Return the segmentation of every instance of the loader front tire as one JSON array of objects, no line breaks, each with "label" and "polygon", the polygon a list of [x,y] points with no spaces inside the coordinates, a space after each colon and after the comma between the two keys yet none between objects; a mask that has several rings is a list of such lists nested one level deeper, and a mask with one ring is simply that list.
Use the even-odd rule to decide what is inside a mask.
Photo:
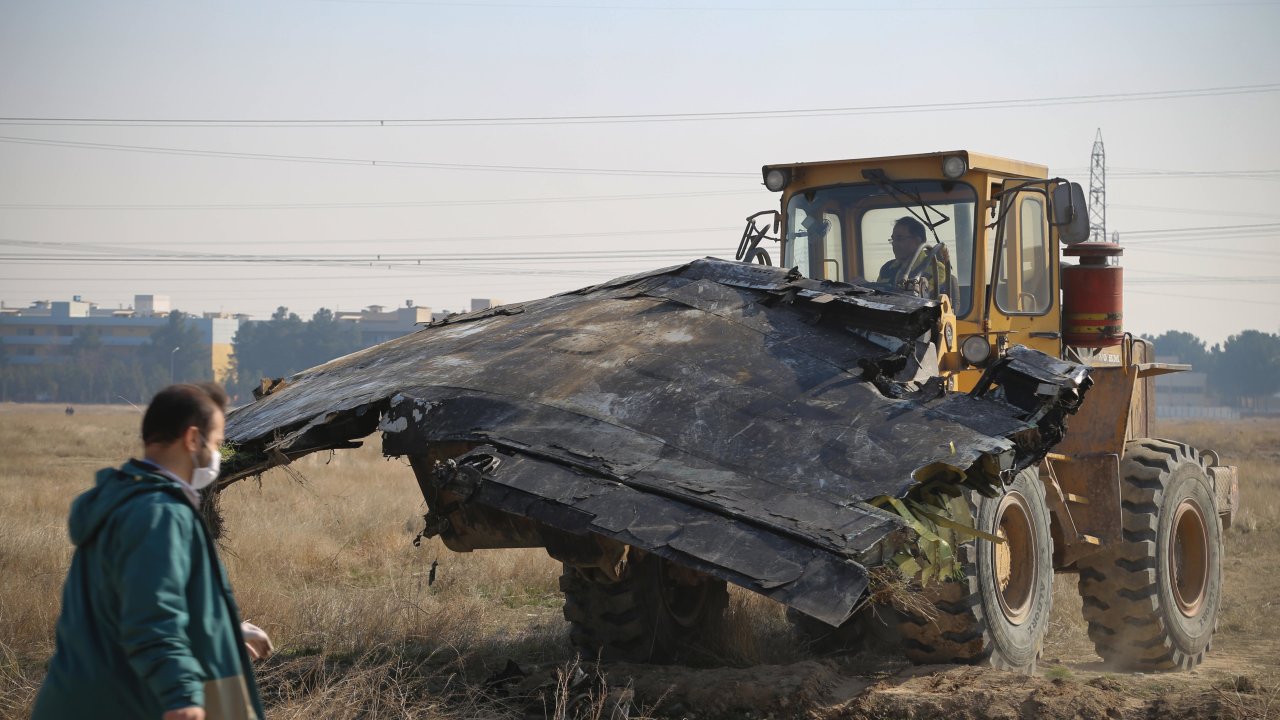
[{"label": "loader front tire", "polygon": [[1221,601],[1222,528],[1217,513],[1214,494],[1197,450],[1183,444],[1153,439],[1130,440],[1120,467],[1123,542],[1078,561],[1080,593],[1089,635],[1102,659],[1120,668],[1140,671],[1190,669],[1199,664],[1210,649]]},{"label": "loader front tire", "polygon": [[1000,545],[979,537],[960,544],[956,551],[964,577],[960,579],[930,585],[922,590],[937,612],[933,619],[906,612],[900,628],[904,653],[916,664],[945,663],[981,664],[1022,673],[1034,673],[1049,622],[1053,580],[1053,545],[1044,488],[1034,467],[1023,470],[997,497],[989,498],[970,491],[968,497],[976,528],[1005,539]]},{"label": "loader front tire", "polygon": [[570,641],[586,657],[611,661],[667,663],[685,658],[716,631],[728,605],[728,591],[724,581],[685,570],[655,555],[634,552],[619,580],[611,580],[596,569],[581,569],[565,564],[559,585],[565,596],[563,615],[570,624]]}]

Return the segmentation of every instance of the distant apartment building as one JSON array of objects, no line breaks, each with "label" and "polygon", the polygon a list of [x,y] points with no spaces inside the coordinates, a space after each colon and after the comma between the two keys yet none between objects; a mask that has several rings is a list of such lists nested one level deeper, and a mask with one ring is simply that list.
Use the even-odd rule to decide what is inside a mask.
[{"label": "distant apartment building", "polygon": [[399,337],[415,330],[422,324],[432,321],[432,308],[413,305],[412,301],[407,301],[404,307],[389,309],[380,305],[371,305],[359,311],[339,311],[334,314],[335,320],[356,323],[359,331],[361,348],[366,348]]},{"label": "distant apartment building", "polygon": [[[430,307],[415,305],[412,300],[406,300],[405,306],[392,309],[379,305],[370,305],[359,311],[335,311],[335,320],[358,323],[361,347],[366,348],[410,333],[427,323],[440,320],[457,313],[446,310],[433,312]],[[483,311],[501,303],[497,301],[485,298],[471,298],[469,312]]]},{"label": "distant apartment building", "polygon": [[452,315],[479,312],[502,305],[502,301],[486,298],[472,298],[469,302],[469,310],[452,311],[446,310],[433,313],[432,320],[437,321],[442,320]]},{"label": "distant apartment building", "polygon": [[[55,364],[69,361],[73,352],[75,339],[91,333],[96,334],[102,353],[126,360],[149,342],[153,332],[166,325],[171,308],[169,297],[156,295],[136,295],[133,306],[128,308],[102,308],[77,296],[69,301],[39,301],[22,308],[0,306],[0,341],[6,362],[16,365]],[[215,378],[219,381],[225,380],[231,368],[232,342],[236,331],[245,317],[218,313],[207,313],[199,317],[187,315],[185,320],[200,333],[201,342],[209,348],[209,361]]]},{"label": "distant apartment building", "polygon": [[[5,362],[15,365],[57,364],[70,361],[75,351],[75,338],[94,333],[101,353],[127,361],[140,348],[149,344],[153,332],[167,324],[171,307],[170,298],[158,295],[135,295],[133,307],[103,308],[78,296],[68,301],[38,301],[26,307],[0,307],[0,348]],[[410,333],[427,323],[455,314],[449,311],[433,312],[430,307],[417,306],[408,300],[404,307],[396,308],[374,305],[355,312],[334,312],[335,320],[357,323],[361,347],[369,347]],[[232,369],[233,341],[239,326],[249,318],[242,314],[206,313],[201,316],[185,315],[186,322],[200,334],[202,344],[209,348],[209,361],[214,377],[220,382],[226,381]],[[497,303],[488,299],[471,299],[470,311],[487,309]]]}]

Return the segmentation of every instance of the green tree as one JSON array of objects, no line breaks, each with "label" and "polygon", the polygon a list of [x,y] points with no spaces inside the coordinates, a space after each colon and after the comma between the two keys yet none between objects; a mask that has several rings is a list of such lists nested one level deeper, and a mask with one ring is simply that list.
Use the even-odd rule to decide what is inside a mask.
[{"label": "green tree", "polygon": [[8,401],[10,398],[10,387],[14,373],[14,368],[10,362],[10,351],[7,345],[0,341],[0,402]]},{"label": "green tree", "polygon": [[65,396],[59,399],[71,402],[93,402],[96,398],[95,394],[106,372],[106,364],[103,352],[103,343],[97,328],[84,327],[73,338],[70,344],[69,376],[64,386]]},{"label": "green tree", "polygon": [[210,379],[212,375],[210,349],[204,342],[198,329],[180,312],[174,309],[167,317],[167,323],[153,331],[149,343],[141,348],[140,357],[143,375],[147,384],[147,394],[153,393],[170,382],[201,381]]},{"label": "green tree", "polygon": [[1224,398],[1240,402],[1275,394],[1280,388],[1280,335],[1253,330],[1247,330],[1227,339],[1220,351],[1214,354],[1210,376],[1210,384]]},{"label": "green tree", "polygon": [[299,366],[295,371],[321,364],[355,351],[360,348],[360,338],[359,329],[355,323],[336,320],[333,312],[325,308],[320,308],[312,317],[304,332]]},{"label": "green tree", "polygon": [[234,394],[243,397],[248,395],[261,379],[280,377],[290,374],[303,345],[302,336],[304,323],[301,318],[284,306],[279,306],[268,321],[254,321],[242,323],[233,339],[233,365],[235,377]]},{"label": "green tree", "polygon": [[1144,335],[1144,339],[1151,340],[1154,344],[1157,356],[1176,356],[1179,362],[1193,365],[1196,370],[1202,372],[1208,372],[1212,361],[1212,355],[1205,342],[1193,334],[1181,331],[1172,330],[1155,337]]},{"label": "green tree", "polygon": [[268,321],[249,322],[241,325],[233,341],[233,364],[235,371],[235,394],[246,397],[263,378],[285,377],[360,349],[359,329],[355,324],[337,320],[333,312],[326,308],[320,308],[307,322],[281,305]]}]

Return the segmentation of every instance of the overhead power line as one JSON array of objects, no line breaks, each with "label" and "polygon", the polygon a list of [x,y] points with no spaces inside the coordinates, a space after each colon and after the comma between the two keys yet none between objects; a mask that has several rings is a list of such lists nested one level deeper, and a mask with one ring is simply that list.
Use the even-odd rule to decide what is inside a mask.
[{"label": "overhead power line", "polygon": [[[1119,236],[1123,245],[1145,245],[1153,243],[1191,241],[1208,242],[1220,238],[1236,238],[1273,235],[1280,231],[1280,222],[1254,224],[1206,226],[1148,230],[1122,231]],[[1137,237],[1137,242],[1132,241]]]},{"label": "overhead power line", "polygon": [[[0,247],[13,247],[0,258],[11,261],[40,261],[44,263],[63,263],[101,260],[128,261],[147,259],[164,261],[199,260],[214,263],[333,263],[342,264],[453,263],[457,261],[562,261],[636,259],[681,255],[722,254],[731,249],[732,242],[710,247],[655,247],[644,245],[587,250],[540,250],[440,252],[386,251],[339,252],[335,254],[299,254],[289,251],[260,254],[182,250],[171,241],[155,242],[126,241],[106,242],[22,240],[17,238],[0,238]],[[1247,240],[1275,237],[1280,230],[1280,223],[1258,223],[1238,225],[1206,225],[1190,228],[1142,229],[1121,233],[1121,242],[1133,249],[1223,256],[1242,254],[1261,260],[1275,254],[1269,250],[1223,248],[1214,241]],[[283,246],[304,246],[335,245],[366,247],[375,243],[451,243],[460,247],[479,242],[500,241],[522,242],[613,237],[677,236],[681,234],[723,233],[728,238],[738,230],[734,227],[608,229],[573,233],[489,234],[485,236],[449,236],[381,238],[302,238],[292,241],[274,241]],[[269,243],[256,237],[249,240],[219,242],[219,246],[239,245],[264,246]],[[1158,246],[1171,242],[1199,242],[1202,246],[1176,250]]]},{"label": "overhead power line", "polygon": [[584,250],[524,250],[503,252],[425,253],[403,253],[371,252],[328,254],[245,254],[182,250],[169,247],[130,247],[119,244],[100,244],[80,242],[37,241],[6,238],[0,240],[0,245],[27,249],[23,251],[0,252],[0,261],[15,263],[61,264],[116,264],[120,263],[278,265],[308,265],[337,267],[386,266],[416,267],[460,263],[471,265],[540,262],[570,263],[665,259],[670,258],[684,259],[702,254],[722,253],[730,249],[730,244],[706,248],[665,248],[639,247]]},{"label": "overhead power line", "polygon": [[[335,244],[351,246],[390,243],[428,243],[451,242],[463,245],[471,243],[499,240],[525,241],[617,237],[667,236],[712,233],[723,233],[729,236],[741,233],[741,227],[724,226],[722,227],[604,230],[569,233],[510,234],[381,238],[359,238],[317,239],[303,238],[296,241],[273,241],[287,245],[303,244],[308,245]],[[0,246],[9,245],[29,247],[56,248],[64,247],[91,250],[145,251],[158,247],[160,252],[170,252],[176,250],[173,240],[147,241],[135,241],[129,240],[105,244],[87,242],[26,240],[0,237]],[[218,245],[243,244],[262,246],[268,243],[260,238],[240,241],[219,241]],[[637,248],[629,251],[641,250],[654,251],[662,248]],[[592,252],[614,252],[616,247]]]},{"label": "overhead power line", "polygon": [[1209,216],[1262,218],[1269,219],[1280,219],[1280,213],[1240,211],[1225,210],[1220,208],[1216,209],[1197,209],[1181,207],[1138,205],[1115,203],[1111,203],[1109,207],[1121,209],[1158,212],[1164,214],[1179,214]]},{"label": "overhead power line", "polygon": [[1222,302],[1280,306],[1280,301],[1262,300],[1254,298],[1211,296],[1188,294],[1183,292],[1173,293],[1166,293],[1147,290],[1135,289],[1130,292],[1136,294],[1172,298],[1180,300],[1218,301]]},{"label": "overhead power line", "polygon": [[1183,177],[1241,177],[1246,178],[1269,177],[1280,175],[1280,170],[1271,169],[1249,170],[1157,170],[1153,169],[1141,170],[1117,170],[1116,175],[1132,178]]},{"label": "overhead power line", "polygon": [[492,165],[365,159],[238,152],[67,141],[33,138],[0,136],[0,143],[50,146],[169,155],[228,158],[303,163],[478,171],[497,172],[567,174],[629,176],[712,178],[759,178],[759,173],[746,173],[703,171],[581,168],[538,166]]},{"label": "overhead power line", "polygon": [[[666,177],[753,179],[759,178],[759,173],[716,171],[676,170],[661,170],[626,168],[577,168],[558,166],[521,166],[366,159],[320,156],[256,153],[54,140],[28,137],[0,136],[0,143],[168,155],[223,158],[317,164],[325,164],[497,172]],[[1151,170],[1148,177],[1169,178],[1223,177],[1246,179],[1280,180],[1280,170]],[[1139,175],[1121,175],[1127,179]]]},{"label": "overhead power line", "polygon": [[146,204],[12,203],[0,203],[0,209],[19,210],[258,210],[365,209],[432,207],[492,206],[588,202],[602,202],[694,198],[740,195],[761,195],[763,190],[727,190],[607,195],[555,196],[542,197],[454,200],[362,202],[272,203]]},{"label": "overhead power line", "polygon": [[[382,242],[466,242],[507,239],[512,240],[528,240],[686,234],[727,232],[734,233],[741,229],[737,226],[714,226],[716,227],[608,229],[573,232],[552,232],[529,234],[508,233],[485,235],[402,237],[396,238],[344,238],[325,240],[305,239],[301,242],[339,243],[353,245]],[[1121,231],[1121,241],[1128,245],[1134,237],[1148,243],[1152,238],[1199,238],[1207,241],[1217,237],[1237,237],[1280,232],[1280,222],[1266,223],[1181,227]],[[0,237],[0,245],[23,245],[97,247],[91,243],[50,240],[30,240]],[[146,246],[174,247],[172,240],[154,242],[121,241],[123,245]],[[264,240],[255,239],[247,241],[257,245],[267,244]]]},{"label": "overhead power line", "polygon": [[1275,0],[1165,3],[1132,3],[1030,5],[1026,4],[926,5],[898,4],[894,5],[826,6],[677,5],[622,5],[581,3],[457,2],[438,2],[434,0],[311,0],[319,2],[365,5],[399,5],[432,8],[466,9],[573,10],[670,12],[793,13],[879,13],[969,11],[1066,11],[1132,9],[1157,9],[1164,10],[1205,7],[1241,7],[1276,6]]},{"label": "overhead power line", "polygon": [[[728,255],[732,242],[710,247],[677,247],[657,248],[641,245],[619,248],[497,251],[444,253],[437,251],[425,252],[259,253],[232,253],[184,250],[169,243],[155,244],[46,241],[0,238],[0,247],[7,246],[14,249],[0,254],[0,261],[17,264],[78,265],[189,265],[212,264],[329,267],[419,268],[448,267],[461,271],[481,267],[505,268],[517,273],[532,264],[554,263],[562,265],[649,262],[668,260],[677,262],[701,255]],[[1127,246],[1145,251],[1224,258],[1250,258],[1255,264],[1276,259],[1275,251],[1209,246],[1214,240],[1233,240],[1271,237],[1280,232],[1280,222],[1248,225],[1198,227],[1129,231],[1121,236]],[[733,234],[734,227],[648,230],[606,230],[597,232],[419,238],[304,241],[307,245],[332,244],[360,247],[376,242],[451,242],[464,244],[482,240],[503,239],[527,241],[573,238],[719,233]],[[1254,276],[1225,276],[1219,279],[1202,274],[1194,276],[1202,283],[1271,282]],[[1200,247],[1161,248],[1161,242],[1199,241]],[[1178,277],[1143,278],[1140,282],[1174,282]],[[250,240],[243,243],[261,247],[264,242]],[[1137,241],[1124,240],[1137,235]]]},{"label": "overhead power line", "polygon": [[[1203,179],[1205,178],[1226,179],[1257,180],[1272,182],[1280,180],[1280,169],[1232,170],[1215,169],[1207,170],[1168,170],[1146,169],[1126,169],[1107,167],[1107,175],[1114,180],[1125,180]],[[1053,171],[1060,175],[1080,175],[1090,172],[1090,168],[1058,168]]]},{"label": "overhead power line", "polygon": [[473,116],[406,118],[290,119],[97,118],[93,117],[0,117],[0,125],[43,126],[248,127],[358,127],[595,124],[775,119],[853,115],[902,114],[927,112],[984,110],[1083,104],[1134,102],[1274,93],[1280,91],[1280,83],[1257,84],[1169,90],[1038,97],[1034,98],[813,108],[706,112],[527,116]]}]

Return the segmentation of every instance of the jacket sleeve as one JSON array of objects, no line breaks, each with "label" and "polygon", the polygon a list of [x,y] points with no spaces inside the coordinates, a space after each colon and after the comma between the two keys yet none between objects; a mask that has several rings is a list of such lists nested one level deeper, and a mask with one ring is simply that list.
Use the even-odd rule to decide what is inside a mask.
[{"label": "jacket sleeve", "polygon": [[199,549],[194,516],[191,509],[175,502],[156,501],[153,496],[148,501],[132,503],[122,508],[116,519],[113,566],[120,600],[120,641],[132,670],[151,689],[165,710],[189,706],[203,706],[203,666],[194,656],[187,631],[190,615],[187,600],[187,584],[191,576],[193,552]]}]

